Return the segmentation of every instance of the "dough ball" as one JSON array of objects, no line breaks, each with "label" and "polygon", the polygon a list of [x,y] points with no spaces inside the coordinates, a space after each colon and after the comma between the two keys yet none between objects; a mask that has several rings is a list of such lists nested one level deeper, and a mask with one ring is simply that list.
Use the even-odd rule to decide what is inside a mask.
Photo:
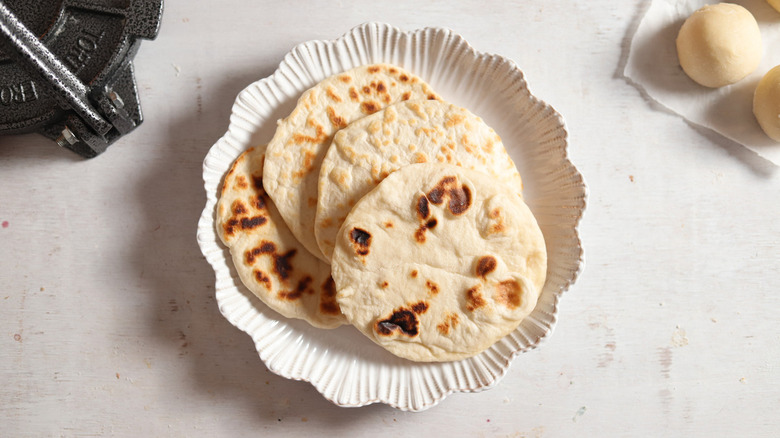
[{"label": "dough ball", "polygon": [[694,12],[684,23],[679,32],[676,43],[680,64],[689,77],[703,86],[714,88],[732,84],[744,78],[758,67],[762,54],[761,36],[757,22],[750,12],[741,6],[728,3],[721,3],[714,5],[707,5]]},{"label": "dough ball", "polygon": [[768,136],[774,140],[780,142],[780,65],[775,67],[766,73],[759,83],[754,93],[753,108],[753,112],[761,127]]},{"label": "dough ball", "polygon": [[779,12],[780,12],[780,0],[767,0],[770,5],[776,10]]}]

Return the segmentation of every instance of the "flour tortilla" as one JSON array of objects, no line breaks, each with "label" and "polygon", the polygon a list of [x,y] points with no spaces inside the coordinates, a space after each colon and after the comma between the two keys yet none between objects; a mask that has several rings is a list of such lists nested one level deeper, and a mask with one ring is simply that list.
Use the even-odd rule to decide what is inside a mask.
[{"label": "flour tortilla", "polygon": [[335,289],[328,265],[319,260],[303,248],[289,230],[263,188],[263,167],[265,146],[249,149],[238,157],[225,177],[217,207],[217,232],[224,244],[229,247],[236,270],[244,285],[272,309],[286,317],[306,320],[313,326],[321,328],[334,328],[346,322],[335,300]]},{"label": "flour tortilla", "polygon": [[395,355],[415,361],[445,361],[462,359],[478,354],[515,329],[534,308],[546,277],[547,256],[543,236],[531,212],[513,188],[479,172],[445,164],[424,163],[406,166],[391,174],[356,204],[339,231],[331,267],[337,290],[337,300],[348,321],[375,342]]},{"label": "flour tortilla", "polygon": [[322,163],[319,179],[315,234],[319,248],[329,260],[332,254],[337,233],[346,216],[358,200],[389,174],[408,164],[423,162],[435,162],[446,163],[481,171],[512,186],[520,194],[522,190],[521,177],[498,135],[478,117],[463,108],[443,101],[429,100],[415,101],[411,100],[391,105],[378,113],[362,118],[336,133]]},{"label": "flour tortilla", "polygon": [[335,132],[356,120],[380,110],[390,104],[408,99],[438,99],[437,95],[419,78],[395,66],[380,64],[361,67],[327,78],[303,94],[291,114],[279,122],[275,135],[268,146],[264,173],[265,187],[291,231],[307,250],[322,260],[329,262],[317,246],[314,230],[317,201],[317,188],[320,165]]}]

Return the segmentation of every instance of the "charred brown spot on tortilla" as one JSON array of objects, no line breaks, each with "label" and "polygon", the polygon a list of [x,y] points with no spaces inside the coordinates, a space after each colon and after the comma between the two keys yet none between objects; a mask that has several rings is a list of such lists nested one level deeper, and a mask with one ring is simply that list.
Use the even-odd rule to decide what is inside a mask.
[{"label": "charred brown spot on tortilla", "polygon": [[391,99],[390,95],[387,94],[383,94],[382,97],[382,101],[387,105],[389,105],[390,104],[392,99]]},{"label": "charred brown spot on tortilla", "polygon": [[337,95],[335,91],[332,87],[328,87],[326,91],[326,93],[330,99],[338,103],[342,101],[342,99]]},{"label": "charred brown spot on tortilla", "polygon": [[266,208],[266,202],[265,197],[261,194],[262,195],[258,195],[255,199],[255,206],[258,210],[262,210]]},{"label": "charred brown spot on tortilla", "polygon": [[410,275],[412,278],[416,278],[418,275],[418,271],[416,270],[412,270],[414,271],[411,271]]},{"label": "charred brown spot on tortilla", "polygon": [[518,307],[522,304],[521,299],[522,287],[515,279],[510,279],[499,283],[496,287],[495,301],[500,304],[502,304],[511,309],[514,309]]},{"label": "charred brown spot on tortilla", "polygon": [[312,152],[304,149],[303,154],[304,161],[303,164],[302,169],[293,173],[293,177],[298,180],[313,170],[313,162],[316,157],[316,155]]},{"label": "charred brown spot on tortilla", "polygon": [[430,94],[427,96],[428,100],[436,100],[438,99],[436,95],[432,94]]},{"label": "charred brown spot on tortilla", "polygon": [[283,281],[287,280],[290,272],[293,268],[290,264],[290,260],[295,254],[297,250],[293,249],[282,255],[278,255],[276,246],[273,242],[263,241],[261,245],[245,252],[245,260],[247,264],[253,264],[257,257],[264,254],[268,254],[272,256],[273,260],[273,269],[277,276]]},{"label": "charred brown spot on tortilla", "polygon": [[341,311],[336,300],[336,290],[334,281],[331,276],[321,285],[322,292],[320,296],[320,311],[325,314],[335,315],[339,315]]},{"label": "charred brown spot on tortilla", "polygon": [[367,69],[368,72],[374,74],[379,72],[380,71],[380,67],[378,66],[369,66]]},{"label": "charred brown spot on tortilla", "polygon": [[362,92],[365,94],[370,94],[371,92],[371,88],[369,86],[365,86],[362,88]]},{"label": "charred brown spot on tortilla", "polygon": [[273,254],[273,269],[279,278],[284,281],[288,279],[293,268],[289,261],[296,255],[297,251],[296,249],[291,249],[286,253],[281,255]]},{"label": "charred brown spot on tortilla", "polygon": [[237,229],[246,230],[250,230],[265,224],[267,222],[267,218],[261,215],[250,217],[242,216],[248,214],[248,207],[238,199],[231,204],[231,210],[232,216],[222,225],[225,236],[231,236],[236,233]]},{"label": "charred brown spot on tortilla", "polygon": [[396,68],[392,67],[390,67],[389,70],[388,70],[390,74],[394,74],[398,72],[398,70]]},{"label": "charred brown spot on tortilla", "polygon": [[240,200],[236,200],[232,205],[232,211],[234,215],[239,215],[247,213],[247,211],[246,207]]},{"label": "charred brown spot on tortilla", "polygon": [[239,223],[238,219],[233,218],[228,220],[227,220],[223,226],[224,233],[228,236],[232,236],[235,232],[235,228],[237,227]]},{"label": "charred brown spot on tortilla", "polygon": [[277,295],[281,299],[290,301],[299,299],[305,292],[313,293],[313,291],[309,287],[310,283],[314,280],[310,276],[306,276],[299,280],[297,285],[294,291],[279,291]]},{"label": "charred brown spot on tortilla", "polygon": [[405,308],[399,308],[393,312],[391,316],[383,320],[377,321],[374,328],[379,335],[388,336],[394,332],[399,331],[403,334],[412,337],[416,336],[418,333],[418,321],[414,312]]},{"label": "charred brown spot on tortilla", "polygon": [[349,91],[348,93],[351,100],[357,102],[359,99],[359,95],[357,91],[354,87],[350,87]]},{"label": "charred brown spot on tortilla", "polygon": [[443,178],[428,192],[427,196],[430,201],[437,205],[443,203],[445,198],[449,199],[447,207],[453,215],[459,215],[468,210],[471,205],[471,190],[465,185],[461,185],[461,187],[457,187],[457,179],[453,176],[448,176]]},{"label": "charred brown spot on tortilla", "polygon": [[407,82],[409,81],[409,77],[405,74],[402,74],[399,78],[401,82]]},{"label": "charred brown spot on tortilla", "polygon": [[438,222],[434,217],[423,224],[416,230],[414,235],[415,239],[418,243],[424,243],[426,240],[426,234],[425,234],[428,229],[432,229],[437,226]]},{"label": "charred brown spot on tortilla", "polygon": [[414,236],[415,240],[419,243],[423,243],[426,241],[426,237],[425,233],[427,229],[424,225],[423,225],[416,230]]},{"label": "charred brown spot on tortilla", "polygon": [[495,143],[493,139],[489,139],[482,145],[482,149],[489,153],[492,153]]},{"label": "charred brown spot on tortilla", "polygon": [[380,287],[383,289],[387,288],[389,285],[390,284],[386,281],[385,281],[381,283]]},{"label": "charred brown spot on tortilla", "polygon": [[465,184],[459,189],[454,189],[450,191],[450,200],[448,204],[448,208],[452,214],[457,215],[463,214],[471,206],[471,191]]},{"label": "charred brown spot on tortilla", "polygon": [[391,228],[393,227],[393,223],[389,221],[388,221],[384,223],[384,226],[387,228]]},{"label": "charred brown spot on tortilla", "polygon": [[373,164],[372,163],[371,175],[372,173],[372,178],[376,181],[381,182],[382,178],[380,178],[380,174],[382,170],[382,169],[379,165]]},{"label": "charred brown spot on tortilla", "polygon": [[314,293],[314,290],[309,287],[310,283],[313,281],[312,277],[306,275],[303,279],[299,280],[299,283],[297,287],[297,290],[305,290],[307,293],[312,294]]},{"label": "charred brown spot on tortilla", "polygon": [[497,260],[492,256],[484,256],[479,258],[475,270],[476,275],[484,279],[487,275],[495,270],[497,265]]},{"label": "charred brown spot on tortilla", "polygon": [[411,97],[411,93],[409,92],[405,92],[402,96],[402,101],[406,101],[410,99]]},{"label": "charred brown spot on tortilla", "polygon": [[450,328],[455,329],[459,323],[459,319],[458,315],[454,313],[451,313],[445,317],[443,322],[437,325],[437,328],[441,334],[445,335],[449,334]]},{"label": "charred brown spot on tortilla", "polygon": [[372,114],[378,111],[379,111],[380,107],[379,104],[373,101],[366,101],[361,104],[361,111],[366,114]]},{"label": "charred brown spot on tortilla", "polygon": [[350,83],[352,80],[351,76],[344,74],[346,75],[343,75],[339,76],[339,80],[340,80],[345,83]]},{"label": "charred brown spot on tortilla", "polygon": [[489,233],[493,234],[495,233],[499,233],[505,230],[506,227],[504,223],[500,208],[496,208],[490,212],[489,215],[490,218],[496,221],[491,224],[489,228]]},{"label": "charred brown spot on tortilla", "polygon": [[327,137],[324,133],[324,131],[320,131],[321,127],[317,127],[320,128],[316,130],[316,136],[310,136],[298,133],[295,133],[292,138],[292,140],[295,144],[312,143],[319,143],[323,141]]},{"label": "charred brown spot on tortilla", "polygon": [[427,311],[429,307],[428,303],[424,302],[425,301],[421,301],[417,303],[416,303],[411,306],[412,311],[417,314],[423,314]]},{"label": "charred brown spot on tortilla", "polygon": [[426,286],[428,290],[430,295],[436,295],[440,292],[439,286],[435,283],[429,280],[426,281]]},{"label": "charred brown spot on tortilla", "polygon": [[438,205],[442,203],[447,189],[456,181],[455,177],[448,176],[443,178],[435,187],[428,192],[427,196],[430,201],[435,204]]},{"label": "charred brown spot on tortilla", "polygon": [[311,143],[313,144],[324,143],[328,137],[321,126],[318,126],[316,130],[316,136],[310,136],[298,133],[293,134],[292,138],[292,142],[299,145],[305,143]]},{"label": "charred brown spot on tortilla", "polygon": [[253,187],[258,191],[264,192],[263,182],[262,177],[261,175],[252,175],[252,177]]},{"label": "charred brown spot on tortilla", "polygon": [[377,85],[377,87],[376,88],[379,93],[383,93],[386,92],[387,89],[384,83],[380,81]]},{"label": "charred brown spot on tortilla", "polygon": [[450,114],[447,116],[447,120],[445,122],[445,127],[450,128],[456,125],[461,123],[465,120],[465,116],[461,114]]},{"label": "charred brown spot on tortilla", "polygon": [[486,305],[486,303],[480,292],[480,286],[478,285],[473,287],[466,292],[466,299],[467,309],[472,312],[477,309]]},{"label": "charred brown spot on tortilla", "polygon": [[366,256],[369,252],[369,248],[371,243],[371,234],[364,230],[360,228],[353,228],[350,232],[350,239],[352,240],[355,251],[358,255]]},{"label": "charred brown spot on tortilla", "polygon": [[423,195],[418,198],[417,207],[416,207],[418,215],[422,221],[428,218],[430,214],[428,198],[424,195]]},{"label": "charred brown spot on tortilla", "polygon": [[241,175],[236,178],[236,186],[241,189],[245,189],[249,187],[248,183],[245,176]]},{"label": "charred brown spot on tortilla", "polygon": [[258,256],[262,253],[260,248],[254,248],[245,252],[245,260],[248,265],[249,265],[253,264],[257,256]]},{"label": "charred brown spot on tortilla", "polygon": [[271,289],[271,279],[262,271],[258,270],[254,270],[254,274],[255,278],[258,282],[259,283],[263,284],[266,289],[269,290]]},{"label": "charred brown spot on tortilla", "polygon": [[342,117],[337,115],[333,107],[328,106],[326,110],[327,115],[332,125],[337,128],[340,129],[347,126],[346,120]]},{"label": "charred brown spot on tortilla", "polygon": [[256,216],[249,218],[242,218],[240,221],[240,227],[244,230],[252,229],[265,224],[267,222],[267,218],[263,216]]}]

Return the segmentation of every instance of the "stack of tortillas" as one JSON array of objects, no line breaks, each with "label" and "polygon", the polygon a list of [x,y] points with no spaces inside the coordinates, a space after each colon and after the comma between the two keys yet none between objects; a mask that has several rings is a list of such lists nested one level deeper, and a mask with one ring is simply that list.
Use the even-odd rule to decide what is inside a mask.
[{"label": "stack of tortillas", "polygon": [[515,329],[534,308],[545,282],[547,261],[544,239],[532,213],[522,200],[522,179],[497,134],[473,113],[442,100],[424,81],[398,67],[384,64],[360,67],[325,79],[302,95],[292,113],[280,122],[270,144],[251,148],[240,155],[224,178],[217,213],[217,233],[230,250],[241,281],[268,306],[286,317],[303,319],[322,329],[351,323],[366,336],[395,355],[417,361],[452,361],[476,355]]}]

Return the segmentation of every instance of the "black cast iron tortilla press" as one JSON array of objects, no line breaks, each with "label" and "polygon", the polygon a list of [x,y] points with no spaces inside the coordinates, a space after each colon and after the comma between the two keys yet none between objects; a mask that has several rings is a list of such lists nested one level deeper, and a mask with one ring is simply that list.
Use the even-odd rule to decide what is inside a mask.
[{"label": "black cast iron tortilla press", "polygon": [[162,15],[163,0],[0,0],[0,135],[37,132],[86,158],[94,157],[105,151],[109,145],[138,126],[143,120],[133,69],[132,60],[138,49],[141,39],[153,39],[157,36]]}]

